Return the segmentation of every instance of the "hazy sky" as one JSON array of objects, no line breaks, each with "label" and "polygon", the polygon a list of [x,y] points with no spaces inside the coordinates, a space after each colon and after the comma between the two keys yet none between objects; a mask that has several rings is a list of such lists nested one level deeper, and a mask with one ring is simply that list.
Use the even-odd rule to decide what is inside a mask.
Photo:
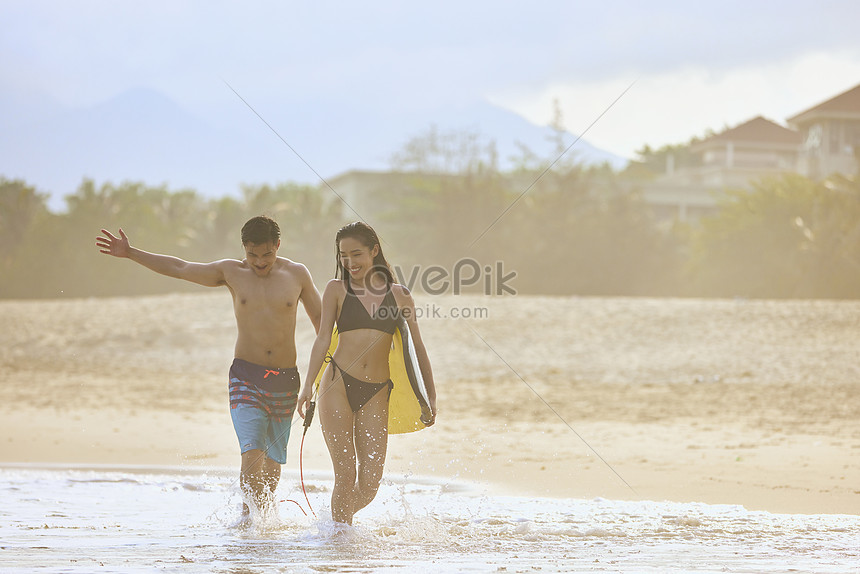
[{"label": "hazy sky", "polygon": [[401,2],[335,3],[172,1],[0,1],[0,102],[48,101],[64,106],[94,105],[132,87],[150,87],[163,92],[187,108],[207,115],[235,97],[222,83],[226,80],[262,110],[276,106],[301,106],[312,100],[342,110],[424,110],[485,100],[520,113],[538,125],[550,122],[554,98],[559,100],[567,129],[580,134],[633,81],[634,86],[585,136],[592,144],[628,158],[645,143],[655,146],[685,141],[709,128],[718,130],[760,115],[778,121],[860,83],[860,1],[849,1],[591,2]]}]

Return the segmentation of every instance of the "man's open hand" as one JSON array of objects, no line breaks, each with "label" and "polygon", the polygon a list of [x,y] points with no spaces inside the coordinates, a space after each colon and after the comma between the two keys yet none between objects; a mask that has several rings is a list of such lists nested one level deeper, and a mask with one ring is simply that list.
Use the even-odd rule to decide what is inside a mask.
[{"label": "man's open hand", "polygon": [[119,230],[120,237],[115,236],[105,229],[100,230],[104,236],[98,236],[96,240],[96,246],[100,248],[100,252],[118,257],[128,257],[130,248],[129,240],[121,228]]}]

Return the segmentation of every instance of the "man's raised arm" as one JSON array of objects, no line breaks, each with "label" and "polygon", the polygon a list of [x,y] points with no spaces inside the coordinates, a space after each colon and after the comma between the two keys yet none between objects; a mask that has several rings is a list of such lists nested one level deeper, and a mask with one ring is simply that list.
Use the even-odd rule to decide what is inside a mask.
[{"label": "man's raised arm", "polygon": [[105,229],[101,229],[103,236],[96,237],[96,246],[100,248],[100,252],[117,257],[130,259],[155,272],[171,277],[182,279],[205,286],[216,287],[226,284],[221,261],[209,263],[198,263],[185,261],[173,256],[150,253],[131,246],[127,237],[120,227],[118,238]]}]

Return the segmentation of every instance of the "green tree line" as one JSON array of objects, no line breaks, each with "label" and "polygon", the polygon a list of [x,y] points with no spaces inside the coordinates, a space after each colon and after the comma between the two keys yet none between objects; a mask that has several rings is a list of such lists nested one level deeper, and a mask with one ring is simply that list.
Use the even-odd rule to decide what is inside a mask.
[{"label": "green tree line", "polygon": [[242,259],[244,255],[240,238],[241,226],[252,216],[266,213],[277,220],[282,232],[280,255],[302,261],[319,274],[334,268],[334,247],[319,240],[322,236],[342,223],[337,206],[324,198],[317,188],[292,184],[245,186],[240,198],[226,197],[208,200],[193,190],[171,190],[164,186],[150,186],[129,181],[118,185],[107,183],[97,186],[92,180],[84,180],[77,190],[65,198],[67,210],[58,215],[47,210],[46,196],[24,182],[0,178],[0,291],[1,298],[37,298],[151,294],[200,288],[157,275],[127,262],[119,262],[100,253],[95,246],[95,238],[103,227],[115,233],[121,226],[136,247],[153,252],[172,254],[187,260],[208,261],[226,258]]},{"label": "green tree line", "polygon": [[[486,161],[467,161],[459,174],[409,171],[410,186],[375,190],[364,200],[374,208],[362,214],[379,230],[388,259],[408,275],[410,269],[438,265],[450,271],[459,259],[470,258],[490,268],[501,262],[505,270],[518,273],[510,285],[522,294],[849,298],[860,297],[860,186],[856,177],[834,177],[818,183],[797,175],[757,181],[750,191],[728,191],[714,214],[692,225],[660,225],[627,180],[607,168],[584,167],[573,162],[524,166],[515,172],[501,174],[495,166],[494,149],[485,149]],[[342,225],[356,218],[328,187],[285,184],[244,186],[240,197],[205,198],[193,190],[176,190],[134,182],[115,184],[84,180],[76,191],[65,198],[67,211],[55,214],[47,209],[47,197],[25,181],[0,179],[0,298],[45,298],[148,294],[198,289],[99,254],[93,240],[101,228],[126,230],[133,244],[148,251],[172,254],[189,260],[204,261],[243,257],[239,233],[244,222],[253,215],[268,214],[279,222],[282,232],[281,255],[307,264],[320,287],[333,275],[335,256],[334,233]]]}]

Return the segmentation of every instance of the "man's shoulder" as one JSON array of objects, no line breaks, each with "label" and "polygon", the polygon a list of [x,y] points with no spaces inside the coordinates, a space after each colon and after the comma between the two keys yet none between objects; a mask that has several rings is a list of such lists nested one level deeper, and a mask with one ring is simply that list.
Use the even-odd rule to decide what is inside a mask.
[{"label": "man's shoulder", "polygon": [[278,266],[281,271],[300,277],[310,276],[310,272],[305,265],[299,262],[291,260],[287,258],[279,256],[277,259]]},{"label": "man's shoulder", "polygon": [[306,266],[301,263],[282,256],[278,256],[277,259],[278,263],[286,268],[301,268],[306,269]]},{"label": "man's shoulder", "polygon": [[232,259],[220,259],[209,264],[219,268],[223,271],[231,271],[244,269],[248,268],[245,262],[240,260]]},{"label": "man's shoulder", "polygon": [[312,278],[310,272],[304,264],[282,257],[278,256],[274,271],[280,281],[302,287],[312,284]]}]

